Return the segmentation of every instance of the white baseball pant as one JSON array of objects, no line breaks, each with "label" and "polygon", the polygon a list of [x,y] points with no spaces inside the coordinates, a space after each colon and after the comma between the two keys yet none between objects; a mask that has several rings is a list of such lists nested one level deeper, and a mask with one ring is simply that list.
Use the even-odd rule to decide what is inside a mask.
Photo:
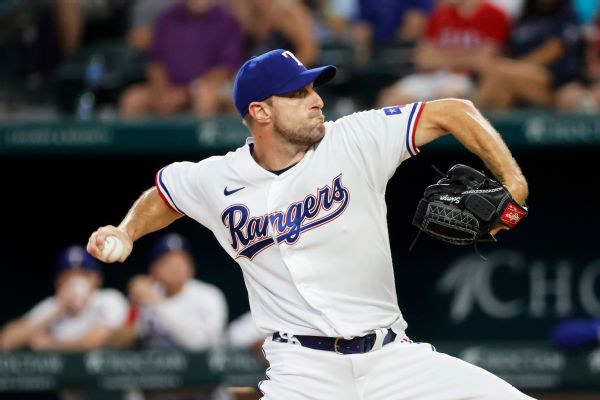
[{"label": "white baseball pant", "polygon": [[309,349],[298,344],[274,342],[269,335],[262,347],[270,366],[267,372],[267,379],[260,383],[259,387],[263,394],[262,400],[519,400],[532,399],[498,377],[478,367],[454,357],[435,351],[430,344],[397,341],[377,350],[362,354],[343,355],[328,351]]}]

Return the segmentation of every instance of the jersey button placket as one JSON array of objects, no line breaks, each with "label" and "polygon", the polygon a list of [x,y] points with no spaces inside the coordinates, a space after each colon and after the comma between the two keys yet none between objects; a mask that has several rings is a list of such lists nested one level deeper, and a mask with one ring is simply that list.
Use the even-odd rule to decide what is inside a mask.
[{"label": "jersey button placket", "polygon": [[[306,260],[303,254],[295,251],[298,247],[299,243],[295,243],[291,245],[285,242],[280,242],[276,244],[281,256],[282,261],[288,268],[296,286],[306,300],[310,303],[309,285],[301,279],[303,274],[299,272],[306,267],[304,264]],[[271,185],[268,195],[267,205],[269,213],[278,212],[286,213],[289,206],[294,200],[287,195],[289,188],[283,176],[277,176]],[[273,234],[273,238],[275,241],[278,233],[275,226],[271,226]]]},{"label": "jersey button placket", "polygon": [[[278,212],[285,213],[285,209],[283,208],[282,193],[282,185],[279,177],[275,177],[272,182],[269,189],[267,200],[267,207],[269,215],[273,215],[273,213]],[[282,244],[277,242],[277,237],[280,233],[277,229],[277,221],[273,225],[270,220],[269,222],[274,241],[279,250],[281,255],[285,260]]]}]

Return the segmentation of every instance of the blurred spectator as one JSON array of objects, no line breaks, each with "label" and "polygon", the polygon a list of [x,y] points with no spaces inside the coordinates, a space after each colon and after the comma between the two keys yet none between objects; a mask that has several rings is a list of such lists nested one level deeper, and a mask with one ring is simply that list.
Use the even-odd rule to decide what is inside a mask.
[{"label": "blurred spectator", "polygon": [[120,107],[122,115],[126,117],[137,117],[150,114],[169,115],[191,108],[200,117],[209,117],[232,107],[228,85],[231,75],[237,70],[241,56],[242,36],[239,24],[231,14],[215,0],[182,0],[161,13],[156,21],[149,53],[149,63],[147,71],[148,82],[131,87],[122,95]]},{"label": "blurred spectator", "polygon": [[572,4],[581,24],[585,25],[593,23],[600,10],[600,5],[598,1],[588,0],[573,0]]},{"label": "blurred spectator", "polygon": [[58,270],[55,282],[55,295],[44,300],[21,318],[11,322],[4,328],[0,336],[0,347],[5,351],[17,350],[26,347],[36,350],[59,351],[82,351],[100,348],[106,344],[114,330],[122,325],[125,320],[127,312],[127,304],[125,298],[117,291],[110,289],[99,290],[102,280],[100,266],[81,246],[73,246],[64,250],[60,255],[57,266]]},{"label": "blurred spectator", "polygon": [[125,32],[127,10],[130,4],[129,0],[53,0],[54,4],[57,28],[59,35],[59,41],[62,52],[67,55],[76,50],[82,43],[100,39],[115,38],[120,38]]},{"label": "blurred spectator", "polygon": [[129,19],[129,30],[127,34],[127,41],[130,46],[140,52],[146,52],[152,42],[153,34],[153,25],[158,15],[167,8],[173,5],[178,0],[136,0],[131,7]]},{"label": "blurred spectator", "polygon": [[564,85],[558,89],[555,98],[555,105],[558,110],[565,111],[570,111],[589,112],[594,113],[600,111],[600,16],[594,24],[586,26],[584,30],[585,34],[585,45],[583,65],[583,72],[580,78]]},{"label": "blurred spectator", "polygon": [[559,324],[553,331],[551,339],[554,346],[559,349],[564,350],[573,350],[586,347],[596,346],[600,345],[600,318],[588,320],[567,320]]},{"label": "blurred spectator", "polygon": [[524,0],[491,0],[491,2],[500,8],[504,11],[510,16],[511,20],[517,20],[521,15],[523,8]]},{"label": "blurred spectator", "polygon": [[193,279],[195,269],[193,260],[189,252],[189,244],[181,235],[170,234],[156,241],[152,254],[152,262],[149,269],[149,275],[137,275],[129,282],[129,296],[136,313],[130,322],[130,328],[121,330],[116,338],[120,346],[131,344],[137,337],[145,347],[179,347],[189,350],[204,350],[220,342],[227,320],[227,305],[223,293],[215,286]]},{"label": "blurred spectator", "polygon": [[320,42],[345,41],[351,36],[351,23],[358,14],[358,2],[355,0],[314,0],[310,3],[312,4],[311,11],[316,20],[318,28],[318,37]]},{"label": "blurred spectator", "polygon": [[252,55],[259,54],[277,48],[289,49],[308,67],[316,62],[319,48],[315,33],[316,28],[314,19],[308,8],[299,0],[228,0],[229,5],[241,23],[248,39],[247,50]]},{"label": "blurred spectator", "polygon": [[441,97],[470,97],[474,86],[473,77],[481,71],[483,61],[499,55],[508,38],[510,26],[508,16],[499,8],[484,0],[445,0],[435,8],[428,21],[424,39],[419,42],[415,51],[414,63],[418,73],[407,76],[394,85],[383,90],[378,101],[378,106],[383,107],[389,105],[409,103],[418,100],[429,100]]},{"label": "blurred spectator", "polygon": [[365,0],[359,0],[359,11],[356,25],[362,30],[366,31],[370,42],[374,42],[380,44],[384,44],[402,41],[410,41],[419,39],[424,30],[428,15],[433,7],[432,0],[383,0],[376,2]]},{"label": "blurred spectator", "polygon": [[576,78],[580,72],[581,62],[580,31],[577,18],[568,0],[526,0],[523,14],[512,31],[510,42],[510,58],[505,58],[487,61],[482,69],[482,75],[480,89],[476,97],[477,104],[484,109],[493,110],[504,110],[516,105],[550,106],[553,100],[553,93],[555,88]]},{"label": "blurred spectator", "polygon": [[382,0],[378,1],[358,0],[359,7],[357,19],[354,25],[353,37],[355,46],[355,63],[359,65],[365,65],[370,58],[373,45],[383,45],[400,42],[414,41],[421,37],[424,30],[428,15],[432,8],[432,0]]}]

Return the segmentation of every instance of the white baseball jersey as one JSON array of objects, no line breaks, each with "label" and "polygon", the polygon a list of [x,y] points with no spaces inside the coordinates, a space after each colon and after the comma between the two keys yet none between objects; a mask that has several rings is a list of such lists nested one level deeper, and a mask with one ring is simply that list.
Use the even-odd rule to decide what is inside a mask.
[{"label": "white baseball jersey", "polygon": [[196,280],[189,280],[177,295],[164,299],[154,306],[146,307],[141,307],[138,331],[142,339],[147,345],[157,347],[169,347],[176,345],[189,350],[201,350],[216,344],[220,339],[224,331],[228,316],[228,311],[225,297],[218,287]]},{"label": "white baseball jersey", "polygon": [[[92,294],[86,306],[79,314],[75,315],[64,314],[50,326],[50,333],[55,340],[64,341],[75,340],[87,334],[95,325],[101,325],[115,329],[121,326],[124,322],[126,318],[128,309],[128,303],[124,296],[119,292],[113,289],[98,290]],[[50,297],[37,304],[26,316],[27,320],[35,321],[43,319],[57,310],[58,305],[55,297]]]},{"label": "white baseball jersey", "polygon": [[170,207],[210,228],[222,246],[241,266],[248,292],[251,310],[259,329],[265,333],[284,332],[295,335],[317,335],[351,337],[364,335],[378,328],[391,327],[400,334],[407,327],[398,307],[387,226],[385,195],[386,186],[399,164],[418,152],[414,142],[416,127],[425,104],[420,102],[407,105],[356,113],[325,124],[325,137],[309,149],[299,163],[279,175],[266,170],[256,163],[250,152],[250,143],[224,156],[211,157],[197,163],[185,162],[171,164],[158,172],[155,182],[159,192]]}]

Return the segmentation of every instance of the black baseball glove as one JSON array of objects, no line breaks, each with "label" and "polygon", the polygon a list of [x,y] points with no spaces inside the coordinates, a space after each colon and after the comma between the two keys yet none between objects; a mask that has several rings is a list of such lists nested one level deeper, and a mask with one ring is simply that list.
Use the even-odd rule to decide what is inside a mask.
[{"label": "black baseball glove", "polygon": [[509,192],[501,183],[489,178],[484,174],[468,166],[457,164],[450,169],[445,176],[436,183],[427,187],[422,198],[419,202],[412,224],[432,236],[443,241],[458,245],[466,245],[482,241],[496,241],[489,231],[499,222],[509,228],[514,228],[527,214],[528,210],[514,201]]}]

